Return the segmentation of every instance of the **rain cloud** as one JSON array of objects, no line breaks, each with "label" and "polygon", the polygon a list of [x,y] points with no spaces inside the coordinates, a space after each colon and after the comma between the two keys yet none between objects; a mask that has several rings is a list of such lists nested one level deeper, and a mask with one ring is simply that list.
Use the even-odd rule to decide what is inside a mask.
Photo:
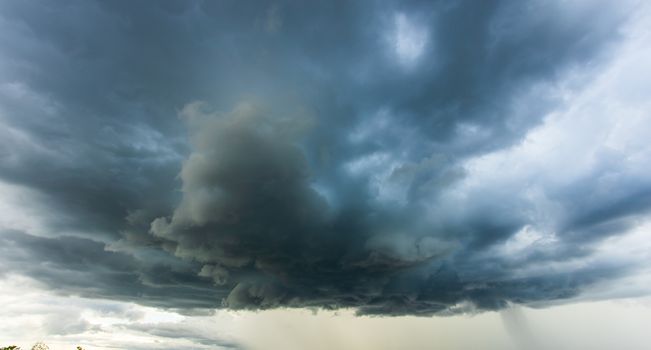
[{"label": "rain cloud", "polygon": [[607,244],[643,225],[651,210],[651,162],[648,77],[649,39],[637,33],[647,11],[635,2],[592,1],[569,3],[558,1],[307,2],[167,1],[148,3],[70,0],[62,3],[8,2],[0,4],[0,193],[5,198],[0,217],[0,274],[29,276],[64,294],[129,301],[196,314],[212,309],[351,308],[364,315],[428,315],[502,309],[512,304],[543,305],[580,296],[582,291],[598,282],[614,281],[644,266],[644,257],[612,254]]}]

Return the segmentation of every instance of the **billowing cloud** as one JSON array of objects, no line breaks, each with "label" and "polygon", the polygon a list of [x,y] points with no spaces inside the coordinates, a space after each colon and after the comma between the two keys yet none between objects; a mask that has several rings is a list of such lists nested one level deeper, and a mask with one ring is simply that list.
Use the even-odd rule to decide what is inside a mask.
[{"label": "billowing cloud", "polygon": [[0,8],[0,105],[0,189],[7,199],[2,202],[0,270],[37,279],[62,293],[130,301],[196,313],[215,308],[262,309],[281,307],[355,308],[361,314],[443,314],[503,308],[510,303],[541,305],[577,296],[588,286],[629,276],[645,265],[646,253],[614,254],[604,251],[605,243],[646,226],[651,208],[649,103],[648,68],[650,40],[643,26],[648,10],[638,3],[509,1],[311,3],[167,2],[153,3],[74,1],[66,4],[4,3]]}]

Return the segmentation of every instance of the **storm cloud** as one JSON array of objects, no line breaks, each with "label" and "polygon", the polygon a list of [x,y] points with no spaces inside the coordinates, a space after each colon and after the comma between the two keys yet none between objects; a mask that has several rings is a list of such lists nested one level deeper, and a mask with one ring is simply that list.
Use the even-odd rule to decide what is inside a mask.
[{"label": "storm cloud", "polygon": [[197,313],[212,309],[355,308],[359,314],[428,315],[499,309],[514,304],[541,305],[575,297],[594,283],[616,280],[645,266],[644,257],[612,254],[608,245],[646,223],[651,207],[651,149],[645,142],[651,134],[648,73],[649,39],[637,32],[648,11],[637,3],[536,1],[308,2],[167,1],[152,3],[71,0],[62,3],[6,2],[0,6],[0,192],[6,198],[0,223],[0,274],[17,274],[37,279],[60,293],[128,301]]}]

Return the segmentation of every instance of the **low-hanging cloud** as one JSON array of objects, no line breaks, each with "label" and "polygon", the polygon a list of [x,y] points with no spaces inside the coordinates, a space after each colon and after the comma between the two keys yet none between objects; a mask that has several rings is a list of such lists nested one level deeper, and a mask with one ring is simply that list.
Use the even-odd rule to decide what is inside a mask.
[{"label": "low-hanging cloud", "polygon": [[[1,274],[13,273],[37,278],[58,292],[123,300],[199,313],[215,308],[258,309],[285,307],[355,308],[360,314],[423,315],[499,309],[513,303],[537,305],[575,297],[596,282],[613,280],[643,265],[638,255],[623,259],[605,253],[604,242],[638,228],[651,211],[648,136],[648,86],[643,76],[649,40],[638,34],[644,6],[633,4],[492,1],[315,3],[277,2],[253,6],[236,2],[172,1],[146,5],[127,2],[73,1],[67,7],[30,3],[2,3],[0,16],[0,77],[0,190],[12,198],[0,222]],[[407,64],[396,52],[396,38],[420,43]],[[397,33],[396,19],[411,29]],[[25,264],[38,258],[43,264]]]},{"label": "low-hanging cloud", "polygon": [[[212,278],[216,287],[231,291],[223,301],[225,306],[233,308],[266,308],[282,306],[319,306],[331,308],[357,306],[382,297],[382,288],[401,270],[443,258],[452,251],[453,244],[433,237],[385,232],[379,227],[385,222],[382,217],[360,220],[338,215],[328,204],[327,200],[314,189],[306,156],[298,145],[313,123],[306,117],[287,118],[270,116],[267,111],[244,103],[229,113],[207,113],[203,104],[194,102],[182,110],[181,116],[190,125],[193,150],[184,164],[181,174],[183,197],[171,218],[161,217],[151,222],[151,235],[172,243],[171,250],[178,257],[191,259],[203,263],[199,276]],[[360,279],[368,280],[360,285]]]}]

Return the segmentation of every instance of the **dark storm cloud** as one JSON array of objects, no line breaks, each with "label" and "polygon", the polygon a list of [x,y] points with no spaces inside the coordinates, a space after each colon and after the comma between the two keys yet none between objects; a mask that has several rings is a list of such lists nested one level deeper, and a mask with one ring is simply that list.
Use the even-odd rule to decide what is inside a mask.
[{"label": "dark storm cloud", "polygon": [[69,237],[43,238],[16,231],[3,231],[0,238],[2,242],[2,274],[22,274],[30,276],[60,292],[77,294],[85,297],[110,298],[133,301],[152,306],[188,308],[211,308],[219,306],[219,293],[211,289],[211,284],[196,276],[197,265],[181,263],[177,261],[151,263],[157,260],[150,255],[148,263],[123,253],[107,251],[104,244],[87,239]]},{"label": "dark storm cloud", "polygon": [[[47,226],[46,238],[7,230],[1,236],[7,247],[6,270],[34,277],[62,291],[89,296],[122,299],[171,308],[353,307],[368,314],[427,314],[451,312],[468,301],[481,309],[501,308],[509,302],[525,303],[573,297],[589,284],[624,273],[630,267],[615,263],[530,272],[537,266],[590,256],[596,242],[624,231],[649,209],[649,181],[608,173],[617,165],[607,156],[593,177],[551,189],[547,196],[567,209],[545,224],[557,234],[553,247],[525,253],[501,252],[497,246],[544,223],[529,213],[537,207],[514,193],[527,191],[527,182],[470,191],[466,202],[448,201],[446,195],[469,175],[463,165],[468,159],[517,144],[559,102],[550,92],[563,74],[599,64],[619,38],[618,31],[632,9],[599,2],[570,5],[543,1],[373,2],[283,2],[246,4],[229,1],[135,3],[124,1],[71,1],[63,3],[7,2],[1,6],[0,97],[0,180],[40,192],[49,211],[40,218]],[[619,191],[594,195],[600,176],[613,180]],[[35,259],[44,262],[33,266],[21,263]]]}]

